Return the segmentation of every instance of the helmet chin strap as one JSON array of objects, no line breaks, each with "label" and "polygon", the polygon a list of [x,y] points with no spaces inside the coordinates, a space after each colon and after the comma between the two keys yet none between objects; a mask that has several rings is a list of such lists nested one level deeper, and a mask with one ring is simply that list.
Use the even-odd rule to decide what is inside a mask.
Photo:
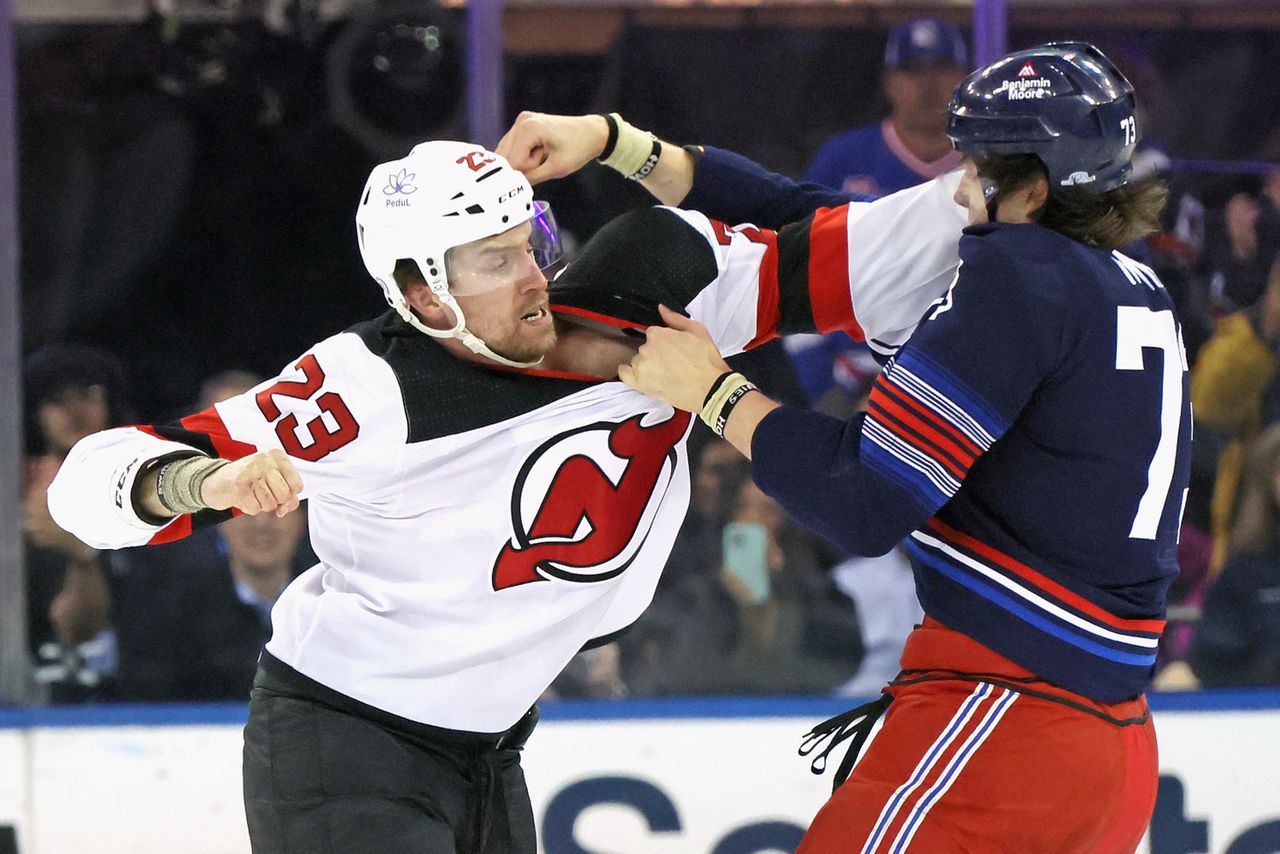
[{"label": "helmet chin strap", "polygon": [[543,359],[526,362],[512,360],[495,353],[484,342],[465,327],[465,315],[450,293],[434,294],[438,300],[453,311],[457,319],[455,324],[451,329],[443,330],[433,328],[423,323],[402,298],[394,306],[403,319],[416,329],[434,338],[452,338],[458,340],[472,352],[477,355],[503,365],[518,368],[530,368],[539,364]]}]

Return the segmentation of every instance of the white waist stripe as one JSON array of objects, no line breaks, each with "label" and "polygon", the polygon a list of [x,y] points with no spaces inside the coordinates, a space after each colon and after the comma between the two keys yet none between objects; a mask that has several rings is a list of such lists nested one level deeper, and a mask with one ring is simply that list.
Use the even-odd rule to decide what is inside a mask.
[{"label": "white waist stripe", "polygon": [[1159,638],[1149,638],[1123,634],[1089,621],[1058,606],[986,565],[952,548],[945,543],[917,530],[910,535],[916,540],[943,552],[1043,610],[1096,636],[1146,649],[1157,649]]}]

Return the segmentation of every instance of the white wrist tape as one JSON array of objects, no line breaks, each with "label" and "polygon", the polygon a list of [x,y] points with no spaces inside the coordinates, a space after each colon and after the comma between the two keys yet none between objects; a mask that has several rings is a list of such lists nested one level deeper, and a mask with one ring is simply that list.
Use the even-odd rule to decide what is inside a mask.
[{"label": "white wrist tape", "polygon": [[610,114],[617,126],[617,138],[613,148],[607,158],[603,158],[600,162],[627,177],[639,180],[648,175],[656,165],[661,148],[656,136],[651,133],[636,128],[628,123],[615,112]]}]

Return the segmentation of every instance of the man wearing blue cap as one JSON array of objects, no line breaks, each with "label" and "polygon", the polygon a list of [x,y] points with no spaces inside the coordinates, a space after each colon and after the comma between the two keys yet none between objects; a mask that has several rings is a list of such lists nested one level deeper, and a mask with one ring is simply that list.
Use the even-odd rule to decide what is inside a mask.
[{"label": "man wearing blue cap", "polygon": [[952,93],[969,70],[968,48],[957,26],[936,18],[918,18],[893,28],[886,43],[884,89],[892,108],[889,116],[881,122],[837,134],[822,145],[807,170],[805,179],[845,191],[883,195],[918,184],[958,167],[960,160],[946,134],[946,106]]}]

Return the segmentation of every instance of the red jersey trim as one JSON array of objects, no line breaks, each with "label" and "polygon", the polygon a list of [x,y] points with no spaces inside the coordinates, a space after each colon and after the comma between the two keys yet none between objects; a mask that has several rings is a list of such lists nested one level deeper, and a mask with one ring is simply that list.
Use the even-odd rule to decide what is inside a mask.
[{"label": "red jersey trim", "polygon": [[233,439],[214,406],[203,411],[183,418],[178,422],[187,430],[208,436],[220,458],[234,461],[257,452],[258,448],[254,445]]},{"label": "red jersey trim", "polygon": [[184,515],[175,518],[163,528],[156,532],[146,545],[159,545],[174,542],[190,535],[193,530],[192,515]]},{"label": "red jersey trim", "polygon": [[848,244],[848,205],[835,208],[822,208],[814,214],[810,229],[808,280],[810,301],[816,329],[823,333],[843,329],[855,340],[865,340],[865,336],[856,319],[851,295]]},{"label": "red jersey trim", "polygon": [[603,323],[618,328],[643,330],[648,328],[648,324],[626,321],[600,313],[572,306],[557,304],[550,304],[549,309],[554,314],[563,314],[581,317]]}]

